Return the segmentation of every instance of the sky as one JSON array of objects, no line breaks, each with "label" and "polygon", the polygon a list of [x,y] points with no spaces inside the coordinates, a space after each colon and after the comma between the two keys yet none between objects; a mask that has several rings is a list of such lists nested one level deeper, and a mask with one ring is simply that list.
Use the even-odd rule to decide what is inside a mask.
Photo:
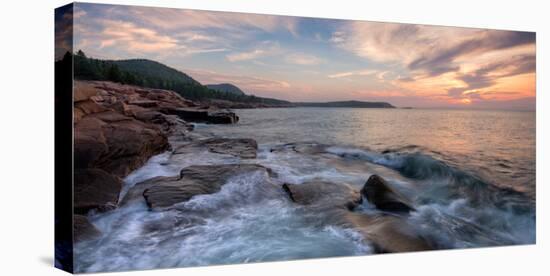
[{"label": "sky", "polygon": [[231,83],[239,87],[248,94],[294,101],[327,101],[342,100],[385,101],[401,107],[495,109],[535,110],[535,80],[536,60],[535,33],[467,28],[328,19],[176,9],[77,3],[74,8],[74,50],[82,49],[88,56],[105,59],[145,58],[155,60],[186,73],[203,84]]}]

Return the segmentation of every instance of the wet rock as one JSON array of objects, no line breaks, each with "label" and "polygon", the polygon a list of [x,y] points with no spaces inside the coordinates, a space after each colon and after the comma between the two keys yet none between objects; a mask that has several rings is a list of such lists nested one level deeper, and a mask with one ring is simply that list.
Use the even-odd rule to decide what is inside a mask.
[{"label": "wet rock", "polygon": [[326,145],[308,142],[299,142],[297,143],[290,143],[282,145],[277,145],[270,149],[270,152],[295,151],[294,152],[298,153],[307,154],[320,154],[326,152]]},{"label": "wet rock", "polygon": [[283,188],[293,202],[304,206],[311,212],[315,214],[313,223],[324,225],[336,225],[347,228],[351,228],[361,233],[363,237],[373,245],[377,253],[420,251],[433,249],[433,246],[403,217],[388,214],[376,213],[362,213],[353,211],[361,201],[361,197],[360,192],[355,189],[350,185],[317,181],[313,181],[300,184],[284,184]]},{"label": "wet rock", "polygon": [[379,209],[384,211],[395,212],[409,212],[414,210],[414,209],[408,199],[407,199],[395,190],[381,177],[377,175],[371,175],[366,183],[361,190],[361,194],[364,195],[367,200],[373,204]]},{"label": "wet rock", "polygon": [[85,169],[75,170],[74,175],[74,212],[80,214],[85,214],[92,209],[96,209],[103,211],[111,209],[115,207],[117,203],[122,184],[120,179],[100,169],[89,168]]},{"label": "wet rock", "polygon": [[[183,140],[190,139],[187,132],[193,129],[193,125],[187,122],[185,118],[208,123],[234,123],[239,119],[233,112],[211,109],[199,110],[197,104],[183,98],[173,91],[153,89],[102,81],[75,81],[74,92],[74,165],[77,172],[75,176],[75,209],[77,213],[85,213],[92,209],[105,210],[115,206],[120,188],[120,180],[134,170],[140,167],[152,156],[170,149],[169,138]],[[203,145],[213,152],[221,152],[245,158],[252,158],[256,156],[257,144],[252,140],[226,141],[212,140]],[[178,111],[174,114],[166,113],[166,111]]]},{"label": "wet rock", "polygon": [[212,152],[224,154],[228,154],[243,158],[256,158],[257,151],[258,147],[257,143],[254,139],[242,138],[238,139],[220,138],[214,138],[204,141],[203,144]]},{"label": "wet rock", "polygon": [[217,111],[215,112],[209,113],[209,117],[208,121],[209,123],[218,124],[234,124],[238,122],[239,118],[234,112],[226,111]]},{"label": "wet rock", "polygon": [[257,171],[263,171],[270,174],[270,170],[260,165],[252,164],[227,164],[223,165],[198,165],[186,167],[180,171],[180,175],[175,177],[157,177],[137,184],[131,188],[123,201],[123,204],[136,199],[142,195],[150,209],[161,209],[170,207],[178,203],[187,201],[196,195],[214,193],[219,191],[224,184],[232,177]]},{"label": "wet rock", "polygon": [[242,158],[256,158],[258,146],[256,141],[254,139],[242,138],[209,138],[211,139],[200,140],[184,145],[178,148],[174,152],[174,154],[189,153],[200,150],[204,148],[208,149],[210,152],[222,154],[227,154]]},{"label": "wet rock", "polygon": [[315,205],[321,207],[353,209],[357,204],[361,203],[361,197],[360,193],[348,184],[342,184],[319,181],[314,181],[310,182],[306,182],[301,184],[290,184],[286,183],[282,186],[284,190],[288,195],[292,201],[302,205]]},{"label": "wet rock", "polygon": [[122,177],[143,164],[150,157],[164,151],[169,147],[166,135],[155,125],[142,122],[113,111],[91,114],[83,118],[75,125],[75,168],[100,168],[113,174]]},{"label": "wet rock", "polygon": [[200,109],[182,108],[165,108],[160,111],[166,114],[176,115],[182,119],[187,121],[194,122],[206,123],[219,124],[232,124],[237,123],[239,118],[234,112],[226,111],[212,111]]},{"label": "wet rock", "polygon": [[208,118],[208,111],[204,110],[191,109],[187,108],[167,108],[160,111],[164,113],[177,116],[184,120],[194,122],[206,122]]},{"label": "wet rock", "polygon": [[154,124],[160,127],[163,132],[168,136],[174,134],[178,132],[186,132],[194,130],[194,125],[183,120],[176,116],[172,115],[167,115],[157,111],[145,109],[137,111],[134,111],[134,117],[139,120],[145,122],[149,123]]},{"label": "wet rock", "polygon": [[391,215],[373,214],[365,214],[349,212],[343,218],[355,229],[359,231],[366,239],[372,243],[377,253],[385,253],[408,252],[433,250],[434,246],[413,227],[405,218]]},{"label": "wet rock", "polygon": [[90,223],[86,216],[80,215],[73,215],[73,224],[74,242],[78,242],[82,241],[89,240],[96,238],[102,234],[94,225]]}]

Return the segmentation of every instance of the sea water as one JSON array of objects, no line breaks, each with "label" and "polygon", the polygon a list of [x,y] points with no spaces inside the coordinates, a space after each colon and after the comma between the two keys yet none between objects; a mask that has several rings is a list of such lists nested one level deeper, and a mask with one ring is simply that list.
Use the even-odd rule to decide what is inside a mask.
[{"label": "sea water", "polygon": [[[75,267],[78,272],[112,271],[315,258],[373,254],[371,243],[352,229],[313,223],[319,215],[292,203],[279,186],[283,183],[299,184],[314,179],[354,185],[359,190],[371,174],[379,174],[414,202],[416,209],[408,218],[422,235],[435,241],[440,249],[523,244],[535,243],[535,112],[449,110],[319,108],[237,109],[240,120],[236,125],[196,125],[195,133],[206,137],[253,138],[259,142],[258,158],[243,160],[233,156],[208,152],[172,155],[169,151],[154,157],[127,177],[121,195],[138,182],[157,176],[176,176],[181,168],[192,165],[247,163],[261,164],[276,173],[276,178],[258,172],[232,177],[218,193],[196,196],[171,211],[149,211],[144,202],[135,202],[105,213],[89,215],[90,221],[103,233],[98,239],[77,243],[75,247]],[[323,154],[308,154],[297,151],[272,151],[289,143],[322,144],[327,148]],[[366,200],[357,212],[377,212]]]}]

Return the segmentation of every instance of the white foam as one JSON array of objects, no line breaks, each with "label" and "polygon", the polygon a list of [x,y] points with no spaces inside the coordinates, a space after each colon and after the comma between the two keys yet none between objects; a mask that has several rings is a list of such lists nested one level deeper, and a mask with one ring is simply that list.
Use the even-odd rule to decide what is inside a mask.
[{"label": "white foam", "polygon": [[392,168],[399,168],[402,164],[402,158],[393,154],[382,154],[361,149],[348,147],[335,146],[331,146],[326,149],[327,152],[340,156],[344,156],[347,155],[356,157],[370,162],[376,164]]},{"label": "white foam", "polygon": [[[275,198],[265,198],[246,204],[231,204],[231,199],[238,201],[249,195],[248,191],[241,195],[229,192],[235,190],[238,180],[232,180],[236,182],[227,184],[229,188],[209,197],[214,203],[206,201],[206,196],[192,204],[195,210],[154,212],[149,211],[138,204],[122,208],[93,220],[99,229],[106,232],[100,240],[78,243],[75,248],[76,258],[76,270],[80,272],[115,271],[137,269],[252,262],[340,256],[372,254],[369,244],[352,231],[335,227],[318,228],[303,220],[303,210],[296,207],[283,196]],[[161,220],[167,224],[166,230],[158,230],[149,233],[143,229]],[[183,218],[194,218],[198,216],[202,218],[199,222],[177,226],[169,224]],[[208,211],[197,214],[196,211]]]},{"label": "white foam", "polygon": [[[153,177],[176,175],[186,166],[203,164],[258,163],[272,169],[278,177],[270,177],[267,173],[260,171],[238,175],[227,180],[218,193],[196,196],[168,211],[150,211],[143,201],[136,201],[107,213],[92,215],[90,221],[104,234],[97,240],[81,242],[75,245],[76,271],[81,272],[113,271],[170,267],[251,262],[339,256],[373,254],[372,246],[358,233],[350,229],[312,224],[311,221],[320,221],[316,214],[308,213],[306,209],[292,204],[280,187],[283,182],[298,184],[315,179],[337,182],[363,183],[370,172],[359,173],[342,171],[331,166],[325,157],[298,153],[293,151],[270,151],[270,145],[261,145],[257,159],[240,159],[232,156],[204,151],[174,155],[168,152],[153,157],[141,168],[130,174],[125,180],[124,193],[134,184]],[[435,238],[443,247],[457,248],[512,243],[533,243],[535,236],[534,217],[520,215],[497,209],[491,205],[475,207],[466,199],[458,199],[445,202],[437,198],[439,202],[416,206],[417,211],[412,213],[409,219],[424,235]],[[371,162],[388,166],[397,166],[402,158],[388,154],[384,155],[360,149],[341,147],[328,147],[328,152],[339,156],[349,154]],[[356,211],[361,212],[380,212],[366,200]],[[406,184],[391,180],[401,186]]]},{"label": "white foam", "polygon": [[440,203],[435,203],[418,206],[416,211],[411,214],[410,220],[417,226],[430,236],[434,237],[441,242],[444,247],[455,248],[462,248],[486,246],[521,244],[535,243],[534,218],[528,215],[516,215],[512,212],[498,209],[490,204],[486,206],[474,206],[465,198],[453,200],[446,204]]},{"label": "white foam", "polygon": [[234,206],[240,206],[257,202],[275,195],[279,191],[279,187],[271,183],[266,172],[259,170],[254,172],[238,175],[230,178],[221,188],[219,192],[212,194],[199,195],[195,196],[188,201],[180,204],[177,206],[190,210],[217,210],[221,208],[228,208]]},{"label": "white foam", "polygon": [[167,152],[151,157],[143,166],[129,174],[123,181],[124,184],[119,197],[121,200],[129,189],[138,183],[159,176],[176,176],[184,168],[193,165],[229,164],[236,163],[240,160],[234,156],[223,154],[213,153],[206,150],[188,153],[174,154],[171,152]]}]

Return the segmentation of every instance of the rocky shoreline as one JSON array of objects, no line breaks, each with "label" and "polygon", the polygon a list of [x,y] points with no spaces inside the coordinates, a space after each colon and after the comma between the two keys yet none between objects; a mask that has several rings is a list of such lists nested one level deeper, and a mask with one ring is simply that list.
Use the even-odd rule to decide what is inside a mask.
[{"label": "rocky shoreline", "polygon": [[[236,139],[215,137],[207,138],[195,136],[192,131],[194,122],[220,124],[232,124],[238,122],[239,117],[230,111],[211,108],[184,99],[174,92],[105,82],[76,81],[74,97],[75,111],[74,117],[75,129],[74,233],[76,242],[93,239],[102,234],[87,219],[88,212],[105,212],[136,201],[144,201],[152,212],[171,210],[195,196],[215,193],[221,190],[229,178],[246,173],[259,172],[275,178],[276,174],[266,166],[244,162],[235,164],[196,165],[181,168],[179,176],[155,177],[138,183],[132,187],[120,198],[124,177],[141,166],[152,156],[168,151],[174,155],[204,151],[237,157],[241,160],[252,160],[256,158],[258,146],[255,140],[246,138]],[[276,188],[295,204],[316,213],[323,214],[316,224],[349,228],[358,232],[372,245],[376,253],[416,251],[433,249],[438,246],[425,238],[409,224],[407,217],[414,208],[410,200],[396,191],[381,177],[373,174],[366,182],[363,188],[359,190],[347,184],[318,181],[311,181],[300,184],[284,183]],[[321,145],[292,145],[270,150],[273,151],[300,151],[306,154],[325,151]],[[366,199],[380,211],[374,214],[359,212],[355,210]]]},{"label": "rocky shoreline", "polygon": [[87,220],[85,215],[92,210],[101,212],[116,208],[122,186],[122,179],[131,172],[144,164],[150,157],[171,149],[169,138],[187,139],[187,135],[193,128],[192,122],[224,124],[236,123],[239,118],[233,112],[212,108],[189,101],[172,91],[145,88],[108,82],[90,81],[76,81],[74,88],[74,166],[75,170],[74,187],[75,240],[78,241],[98,232]]}]

